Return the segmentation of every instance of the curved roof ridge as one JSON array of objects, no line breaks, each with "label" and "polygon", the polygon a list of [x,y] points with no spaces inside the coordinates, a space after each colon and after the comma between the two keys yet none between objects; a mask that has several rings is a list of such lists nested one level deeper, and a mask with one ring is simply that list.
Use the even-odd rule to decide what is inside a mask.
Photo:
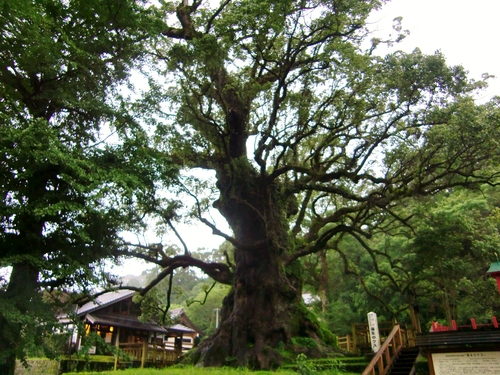
[{"label": "curved roof ridge", "polygon": [[111,304],[130,297],[136,292],[132,290],[123,289],[119,290],[108,292],[96,297],[95,299],[86,303],[77,309],[77,316],[80,316],[96,310]]}]

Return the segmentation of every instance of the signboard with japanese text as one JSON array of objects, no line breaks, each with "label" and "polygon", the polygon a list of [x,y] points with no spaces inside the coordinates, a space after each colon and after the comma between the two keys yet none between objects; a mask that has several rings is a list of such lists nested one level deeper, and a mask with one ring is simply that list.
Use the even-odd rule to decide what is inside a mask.
[{"label": "signboard with japanese text", "polygon": [[500,352],[469,352],[447,353],[432,353],[432,358],[435,375],[496,375],[500,374]]},{"label": "signboard with japanese text", "polygon": [[373,312],[371,312],[367,314],[368,318],[369,330],[369,340],[370,338],[371,347],[374,353],[375,353],[379,350],[381,346],[380,341],[380,337],[378,325],[377,314]]}]

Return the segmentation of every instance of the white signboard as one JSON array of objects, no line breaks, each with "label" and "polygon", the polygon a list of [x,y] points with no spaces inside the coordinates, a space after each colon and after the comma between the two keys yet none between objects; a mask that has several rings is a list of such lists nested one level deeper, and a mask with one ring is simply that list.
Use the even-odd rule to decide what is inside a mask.
[{"label": "white signboard", "polygon": [[371,347],[374,353],[375,353],[379,350],[381,346],[380,341],[380,336],[378,326],[378,322],[376,313],[372,312],[371,312],[367,314],[368,318],[369,330],[369,337],[371,345]]},{"label": "white signboard", "polygon": [[433,353],[432,358],[435,375],[496,375],[500,374],[500,352],[460,352],[458,353]]}]

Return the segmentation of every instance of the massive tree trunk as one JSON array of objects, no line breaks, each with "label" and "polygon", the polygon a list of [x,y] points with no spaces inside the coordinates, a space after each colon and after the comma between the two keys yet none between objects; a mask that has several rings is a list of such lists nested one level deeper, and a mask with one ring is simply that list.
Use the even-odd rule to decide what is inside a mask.
[{"label": "massive tree trunk", "polygon": [[218,185],[221,195],[215,205],[228,221],[233,230],[236,242],[235,259],[236,265],[232,292],[225,298],[222,313],[222,323],[213,336],[201,343],[194,360],[206,366],[230,365],[266,369],[272,368],[280,363],[280,356],[275,349],[281,344],[289,344],[293,336],[304,336],[318,340],[318,327],[313,322],[308,321],[301,295],[300,269],[297,263],[285,267],[285,262],[290,245],[278,187],[257,174],[253,168],[241,161],[232,165],[232,173],[218,172]]},{"label": "massive tree trunk", "polygon": [[23,340],[22,334],[23,328],[27,321],[27,313],[32,309],[37,307],[39,297],[36,291],[36,287],[38,279],[38,270],[26,263],[15,263],[13,267],[8,287],[2,300],[4,301],[3,305],[0,309],[0,374],[5,375],[14,375],[15,369],[16,357],[19,351],[18,346]]}]

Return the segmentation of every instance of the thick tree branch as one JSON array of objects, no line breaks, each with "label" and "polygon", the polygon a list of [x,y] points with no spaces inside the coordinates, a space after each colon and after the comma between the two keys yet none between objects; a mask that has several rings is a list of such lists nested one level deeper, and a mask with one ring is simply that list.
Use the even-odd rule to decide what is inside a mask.
[{"label": "thick tree branch", "polygon": [[183,246],[184,250],[184,255],[188,256],[191,255],[187,246],[185,242],[173,225],[171,221],[171,219],[167,218],[165,219],[168,225],[174,233],[179,240]]},{"label": "thick tree branch", "polygon": [[177,6],[176,13],[178,19],[181,24],[181,28],[168,27],[161,33],[165,36],[176,39],[191,40],[200,37],[202,34],[196,30],[195,26],[192,22],[191,15],[197,8],[201,2],[194,1],[192,6],[186,5],[186,1],[182,0],[180,4]]}]

